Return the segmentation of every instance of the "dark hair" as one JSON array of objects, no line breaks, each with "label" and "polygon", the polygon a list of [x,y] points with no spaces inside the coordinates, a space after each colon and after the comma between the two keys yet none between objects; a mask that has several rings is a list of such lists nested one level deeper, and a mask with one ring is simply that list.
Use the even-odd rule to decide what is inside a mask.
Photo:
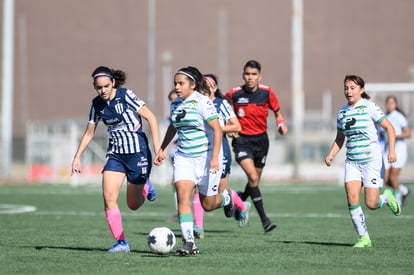
[{"label": "dark hair", "polygon": [[168,100],[171,101],[171,98],[173,94],[176,94],[176,90],[174,89],[172,89],[168,94]]},{"label": "dark hair", "polygon": [[195,90],[199,91],[203,84],[203,76],[199,70],[196,67],[190,66],[182,68],[181,69],[177,71],[176,75],[178,74],[182,74],[186,76],[189,81],[195,83]]},{"label": "dark hair", "polygon": [[93,71],[91,75],[94,80],[94,84],[97,77],[104,76],[108,77],[112,80],[115,80],[115,84],[114,88],[116,88],[120,87],[124,84],[126,83],[126,73],[121,70],[116,70],[103,66],[99,66]]},{"label": "dark hair", "polygon": [[245,65],[243,69],[244,71],[248,67],[256,69],[260,72],[261,72],[261,65],[258,61],[254,60],[249,60]]},{"label": "dark hair", "polygon": [[[347,81],[351,81],[358,85],[360,88],[364,88],[365,84],[365,82],[362,77],[355,75],[346,75],[344,79],[344,86]],[[362,98],[366,99],[370,99],[371,97],[364,91],[361,95]]]},{"label": "dark hair", "polygon": [[216,75],[212,74],[205,74],[204,77],[212,78],[215,83],[217,87],[217,89],[214,95],[214,96],[218,98],[222,98],[222,99],[226,97],[222,94],[222,93],[220,89],[218,87],[218,79]]},{"label": "dark hair", "polygon": [[[390,96],[387,96],[385,101],[386,103],[391,99],[393,99],[395,102],[396,106],[395,110],[396,110],[404,116],[406,117],[406,115],[398,106],[398,101],[396,97],[397,96],[392,95],[388,95]],[[387,114],[389,114],[388,111]]]}]

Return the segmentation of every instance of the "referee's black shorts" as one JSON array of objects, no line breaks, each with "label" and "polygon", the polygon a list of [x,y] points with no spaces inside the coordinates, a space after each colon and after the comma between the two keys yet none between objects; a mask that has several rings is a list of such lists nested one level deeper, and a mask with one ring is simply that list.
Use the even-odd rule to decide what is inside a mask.
[{"label": "referee's black shorts", "polygon": [[241,135],[237,138],[233,138],[232,143],[233,150],[235,154],[235,159],[239,164],[243,160],[248,158],[253,160],[255,167],[259,168],[263,168],[265,165],[268,152],[269,148],[269,140],[267,132],[257,135]]}]

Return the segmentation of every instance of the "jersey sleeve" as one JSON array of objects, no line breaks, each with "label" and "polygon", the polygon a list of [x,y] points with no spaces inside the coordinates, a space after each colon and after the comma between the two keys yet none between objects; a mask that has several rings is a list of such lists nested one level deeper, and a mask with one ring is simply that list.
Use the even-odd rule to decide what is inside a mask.
[{"label": "jersey sleeve", "polygon": [[89,114],[89,118],[88,123],[93,124],[99,123],[98,122],[100,118],[97,113],[93,103],[92,101],[90,108]]},{"label": "jersey sleeve", "polygon": [[368,104],[368,111],[369,115],[375,123],[379,124],[380,123],[386,118],[386,116],[380,107],[380,106],[373,102],[370,102],[370,104]]},{"label": "jersey sleeve", "polygon": [[399,112],[398,120],[400,124],[401,128],[405,128],[408,127],[408,121],[406,117],[402,114]]},{"label": "jersey sleeve", "polygon": [[200,103],[201,103],[200,110],[202,116],[204,120],[208,122],[214,119],[218,119],[218,115],[215,107],[213,103],[208,97],[202,96],[201,99],[202,99]]},{"label": "jersey sleeve", "polygon": [[128,89],[127,91],[126,89],[125,99],[129,107],[133,109],[135,112],[139,112],[141,109],[145,104],[145,102],[138,97],[134,92]]},{"label": "jersey sleeve", "polygon": [[223,99],[223,101],[221,105],[220,111],[224,118],[226,122],[235,117],[236,117],[235,113],[232,107],[226,99]]},{"label": "jersey sleeve", "polygon": [[279,101],[274,90],[270,87],[269,88],[269,109],[270,109],[275,112],[279,111],[280,109]]}]

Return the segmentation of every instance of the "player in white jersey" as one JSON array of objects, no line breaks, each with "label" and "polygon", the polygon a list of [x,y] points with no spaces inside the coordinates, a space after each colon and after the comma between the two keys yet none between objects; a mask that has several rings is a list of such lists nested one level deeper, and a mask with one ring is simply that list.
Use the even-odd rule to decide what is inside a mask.
[{"label": "player in white jersey", "polygon": [[[386,98],[386,111],[388,120],[390,121],[395,131],[396,139],[395,149],[398,157],[397,161],[393,163],[384,162],[385,171],[384,178],[385,183],[389,185],[392,189],[395,197],[402,207],[405,205],[406,199],[410,193],[410,190],[404,185],[399,182],[399,176],[401,169],[405,166],[407,159],[407,145],[404,139],[411,138],[411,131],[408,125],[407,119],[403,112],[399,109],[397,99],[395,96],[391,95]],[[388,154],[387,140],[385,137],[384,141],[385,145],[383,155],[385,159]]]},{"label": "player in white jersey", "polygon": [[382,111],[379,106],[372,102],[364,87],[365,83],[361,77],[354,75],[347,75],[344,80],[344,94],[347,100],[347,104],[340,109],[337,116],[337,134],[330,150],[325,159],[326,166],[331,166],[334,156],[341,150],[346,138],[346,148],[345,175],[344,179],[349,211],[354,226],[359,236],[359,238],[354,247],[371,247],[372,244],[368,232],[364,215],[359,201],[362,185],[364,188],[364,198],[366,206],[372,210],[388,205],[391,211],[397,216],[401,214],[401,208],[390,190],[385,190],[383,194],[380,194],[380,189],[383,185],[383,181],[381,177],[382,161],[382,152],[378,140],[377,130],[375,125],[378,124],[385,130],[388,138],[389,153],[386,160],[390,163],[396,162],[397,157],[395,151],[395,133],[391,124]]},{"label": "player in white jersey", "polygon": [[154,159],[155,165],[160,165],[166,158],[166,148],[176,134],[178,135],[177,148],[174,158],[174,182],[177,190],[178,208],[178,217],[184,243],[177,251],[180,255],[190,255],[197,254],[199,250],[195,244],[193,228],[194,219],[190,201],[193,190],[196,185],[199,191],[201,204],[207,212],[221,207],[225,207],[226,216],[233,216],[234,208],[231,191],[226,189],[220,194],[218,190],[222,167],[222,160],[219,155],[222,141],[222,134],[216,110],[211,100],[198,92],[203,80],[202,75],[196,67],[186,67],[179,70],[175,75],[174,80],[177,97],[171,104],[171,123],[166,133],[160,149]]},{"label": "player in white jersey", "polygon": [[116,242],[108,251],[113,252],[130,252],[130,247],[125,240],[121,214],[117,202],[120,190],[124,180],[127,179],[127,205],[132,210],[136,210],[144,203],[145,199],[154,200],[156,193],[149,179],[152,163],[151,153],[146,135],[142,130],[141,117],[149,123],[154,148],[155,152],[160,146],[158,127],[157,119],[141,99],[136,96],[132,91],[121,87],[125,83],[126,75],[122,70],[114,70],[104,66],[100,66],[93,71],[92,75],[94,87],[98,95],[92,100],[87,127],[82,137],[72,163],[72,174],[81,172],[81,155],[87,147],[92,139],[99,121],[103,122],[107,127],[109,141],[105,165],[103,169],[102,184],[105,214],[109,228]]}]

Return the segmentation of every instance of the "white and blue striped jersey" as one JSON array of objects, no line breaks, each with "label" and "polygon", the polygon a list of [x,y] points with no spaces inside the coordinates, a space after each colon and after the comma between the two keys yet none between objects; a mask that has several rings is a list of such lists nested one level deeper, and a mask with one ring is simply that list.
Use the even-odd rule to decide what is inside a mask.
[{"label": "white and blue striped jersey", "polygon": [[171,104],[171,114],[170,118],[173,125],[177,131],[177,151],[185,155],[194,157],[199,156],[212,148],[208,138],[208,128],[210,128],[207,123],[214,119],[218,119],[218,115],[212,101],[207,97],[197,92],[193,92],[193,94],[184,100],[177,97]]},{"label": "white and blue striped jersey", "polygon": [[98,96],[93,99],[92,102],[89,115],[89,123],[95,124],[102,120],[107,127],[107,131],[109,140],[108,149],[108,153],[125,154],[130,154],[140,152],[148,149],[148,144],[147,139],[142,129],[141,117],[137,114],[145,103],[130,90],[123,88],[117,88],[115,97],[107,103]]},{"label": "white and blue striped jersey", "polygon": [[385,115],[379,106],[373,102],[366,99],[360,99],[353,107],[347,104],[340,109],[337,116],[337,128],[345,134],[347,140],[346,143],[347,153],[346,151],[347,160],[355,162],[364,162],[369,161],[375,158],[381,157],[381,148],[378,141],[377,129],[375,124],[381,123],[386,117]]},{"label": "white and blue striped jersey", "polygon": [[219,116],[219,120],[220,126],[222,126],[226,125],[231,118],[236,117],[236,116],[233,109],[226,99],[216,97],[213,102],[215,106],[217,112]]}]

